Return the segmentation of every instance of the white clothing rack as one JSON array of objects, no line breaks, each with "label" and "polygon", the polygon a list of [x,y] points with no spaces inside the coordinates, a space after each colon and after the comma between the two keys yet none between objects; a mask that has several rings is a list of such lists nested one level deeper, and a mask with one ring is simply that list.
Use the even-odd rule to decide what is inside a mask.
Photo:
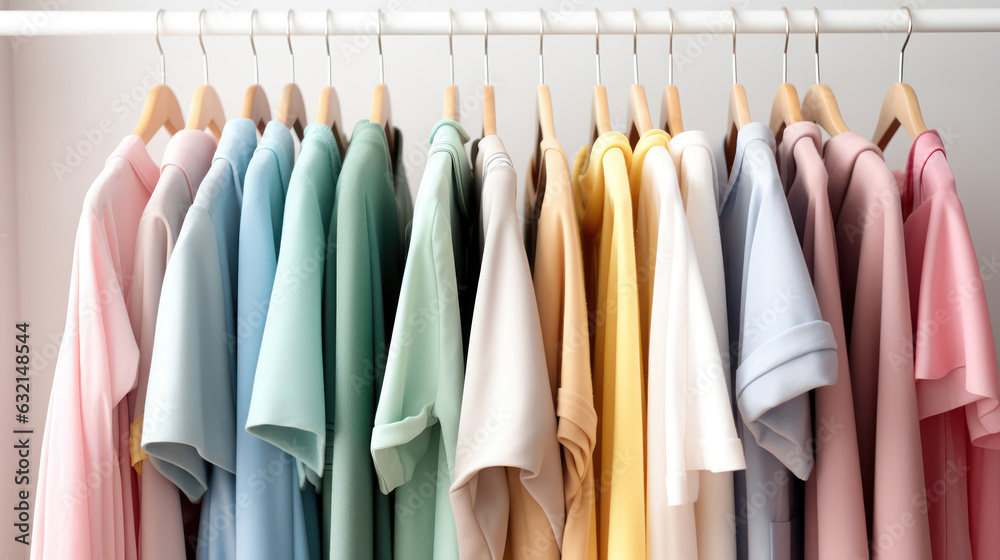
[{"label": "white clothing rack", "polygon": [[[156,11],[68,11],[53,10],[0,11],[0,36],[24,37],[74,35],[153,35]],[[820,33],[886,33],[905,32],[909,23],[903,9],[835,9],[819,11]],[[918,9],[912,11],[913,32],[1000,32],[1000,8],[975,9]],[[407,11],[395,8],[391,2],[381,13],[381,34],[386,35],[447,35],[449,31],[449,11]],[[729,11],[674,10],[674,34],[732,34],[732,18]],[[568,34],[585,35],[595,33],[595,12],[591,9],[545,10],[545,35]],[[491,11],[489,15],[489,34],[494,35],[539,35],[539,11]],[[205,14],[203,35],[248,36],[251,12],[211,9]],[[330,19],[329,34],[334,35],[375,35],[378,23],[378,11],[338,11],[334,10]],[[782,10],[747,10],[737,12],[738,33],[785,33],[785,20]],[[196,36],[199,30],[199,11],[167,11],[161,17],[159,35]],[[324,35],[326,13],[322,11],[295,11],[292,17],[291,35]],[[630,10],[600,11],[600,34],[633,34],[633,16]],[[670,28],[670,16],[666,10],[644,10],[638,12],[638,34],[667,34]],[[254,35],[285,35],[287,11],[258,11],[255,21]],[[454,11],[454,35],[483,35],[484,11]],[[814,15],[812,10],[789,10],[790,32],[814,34]],[[52,6],[61,6],[58,0]]]}]

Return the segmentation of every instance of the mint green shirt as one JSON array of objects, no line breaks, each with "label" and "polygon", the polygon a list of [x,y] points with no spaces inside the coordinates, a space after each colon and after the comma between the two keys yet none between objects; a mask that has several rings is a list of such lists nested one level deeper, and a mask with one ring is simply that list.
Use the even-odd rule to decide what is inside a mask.
[{"label": "mint green shirt", "polygon": [[398,157],[401,152],[402,136],[396,132],[396,154],[391,154],[381,125],[366,120],[356,124],[338,183],[326,261],[327,286],[323,304],[324,348],[335,350],[324,354],[326,443],[322,517],[324,557],[334,560],[392,559],[391,507],[389,497],[379,492],[369,450],[377,400],[381,387],[390,332],[395,314],[406,251],[404,240],[412,209],[404,171]]},{"label": "mint green shirt", "polygon": [[411,236],[396,316],[371,438],[371,452],[382,493],[394,492],[394,559],[399,560],[458,560],[457,536],[448,490],[454,478],[455,453],[464,379],[464,356],[460,299],[465,274],[455,272],[469,270],[465,258],[471,211],[474,207],[471,167],[463,145],[470,138],[458,122],[442,119],[431,132],[432,144],[416,201]]}]

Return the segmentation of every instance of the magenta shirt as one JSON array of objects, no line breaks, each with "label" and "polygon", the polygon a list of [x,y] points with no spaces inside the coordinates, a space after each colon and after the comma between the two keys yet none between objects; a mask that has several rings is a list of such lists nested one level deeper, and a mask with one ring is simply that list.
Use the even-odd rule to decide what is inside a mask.
[{"label": "magenta shirt", "polygon": [[906,251],[914,335],[915,371],[933,554],[935,559],[995,558],[1000,545],[1000,451],[1000,377],[995,346],[979,265],[955,182],[938,132],[931,130],[918,135],[913,142],[905,170],[896,172],[905,220]]}]

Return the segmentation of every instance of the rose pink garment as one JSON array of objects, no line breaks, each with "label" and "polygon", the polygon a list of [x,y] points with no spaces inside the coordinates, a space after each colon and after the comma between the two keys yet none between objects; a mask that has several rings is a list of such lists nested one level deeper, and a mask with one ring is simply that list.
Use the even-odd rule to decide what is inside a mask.
[{"label": "rose pink garment", "polygon": [[933,129],[915,137],[905,170],[896,172],[902,203],[915,347],[915,373],[933,554],[934,560],[952,560],[996,558],[1000,547],[1000,459],[1000,372],[978,260],[941,139]]},{"label": "rose pink garment", "polygon": [[32,560],[51,559],[131,560],[137,558],[132,471],[129,458],[127,394],[136,386],[139,352],[131,327],[127,305],[133,269],[134,247],[140,217],[160,174],[139,136],[127,136],[107,161],[106,166],[87,193],[77,234],[65,332],[55,370],[39,465],[31,555]]},{"label": "rose pink garment", "polygon": [[893,175],[878,148],[854,132],[844,132],[830,139],[824,147],[824,161],[828,174],[828,193],[836,231],[842,302],[866,511],[873,558],[884,560],[930,560],[930,539],[926,510],[920,502],[924,486],[916,390],[913,380],[912,336],[900,199]]},{"label": "rose pink garment", "polygon": [[131,461],[139,477],[139,549],[144,560],[182,560],[186,558],[182,503],[190,509],[191,505],[175,485],[159,472],[140,448],[143,419],[159,297],[167,262],[179,234],[184,217],[193,200],[199,184],[211,165],[216,143],[211,134],[198,130],[181,130],[171,138],[163,157],[159,181],[142,214],[136,239],[134,273],[129,304],[129,313],[133,330],[140,352],[137,388],[130,396],[134,401],[131,441],[133,451]]},{"label": "rose pink garment", "polygon": [[834,385],[817,388],[814,392],[815,467],[812,475],[806,482],[805,507],[805,559],[813,560],[867,559],[869,553],[852,389],[842,307],[837,256],[836,236],[827,189],[828,175],[819,151],[821,147],[821,131],[814,122],[800,121],[786,127],[778,151],[779,169],[792,216],[812,279],[823,319],[831,325],[837,343],[838,375]]}]

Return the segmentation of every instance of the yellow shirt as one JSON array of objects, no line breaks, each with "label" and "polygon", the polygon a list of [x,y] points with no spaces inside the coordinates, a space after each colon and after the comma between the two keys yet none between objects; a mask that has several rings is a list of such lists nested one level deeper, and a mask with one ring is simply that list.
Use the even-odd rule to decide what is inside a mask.
[{"label": "yellow shirt", "polygon": [[596,448],[599,557],[635,560],[646,558],[644,479],[644,395],[636,262],[634,246],[633,193],[630,189],[628,172],[632,154],[627,138],[619,132],[609,132],[599,137],[590,152],[584,147],[577,154],[573,173],[578,205],[592,331],[595,404],[599,415],[599,436]]},{"label": "yellow shirt", "polygon": [[534,285],[549,376],[558,418],[558,438],[562,448],[563,486],[566,508],[566,519],[562,540],[562,558],[578,560],[598,560],[593,454],[598,432],[598,417],[594,407],[590,357],[589,328],[579,230],[570,167],[563,149],[554,138],[541,141],[539,162],[532,158],[526,189],[526,244],[532,261]]}]

